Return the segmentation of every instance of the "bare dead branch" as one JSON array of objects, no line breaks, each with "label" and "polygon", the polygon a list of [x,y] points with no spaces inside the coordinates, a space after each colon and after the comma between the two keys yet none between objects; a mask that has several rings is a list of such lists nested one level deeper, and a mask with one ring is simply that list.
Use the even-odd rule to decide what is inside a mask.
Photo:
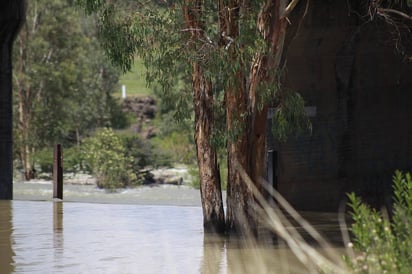
[{"label": "bare dead branch", "polygon": [[283,12],[282,18],[284,18],[288,16],[293,10],[299,2],[299,0],[292,0],[287,6],[285,9],[284,14]]},{"label": "bare dead branch", "polygon": [[[272,207],[269,203],[263,196],[237,159],[234,159],[234,167],[239,173],[249,189],[253,192],[254,196],[262,207],[260,211],[258,207],[256,212],[262,219],[266,221],[268,226],[280,237],[284,240],[291,249],[294,254],[302,263],[306,265],[310,262],[314,263],[319,269],[323,269],[328,273],[348,273],[338,254],[329,254],[330,258],[320,253],[308,244],[294,227],[288,222],[286,217],[283,215],[281,210],[277,210],[276,207]],[[293,209],[291,205],[274,189],[269,192],[279,205],[283,207],[290,215],[297,222],[324,247],[326,248],[331,247],[314,228],[305,220],[301,217],[297,211]],[[268,185],[267,183],[263,183],[263,185]]]},{"label": "bare dead branch", "polygon": [[379,8],[381,7],[377,8],[377,12],[379,15],[388,14],[394,14],[406,19],[412,21],[412,16],[409,15],[405,13],[398,10],[385,8]]}]

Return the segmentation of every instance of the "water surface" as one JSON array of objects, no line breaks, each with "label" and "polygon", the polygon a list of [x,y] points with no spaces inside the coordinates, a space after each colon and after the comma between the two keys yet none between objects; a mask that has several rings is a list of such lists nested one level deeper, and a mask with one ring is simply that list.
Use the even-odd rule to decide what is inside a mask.
[{"label": "water surface", "polygon": [[[202,226],[202,213],[198,191],[187,188],[146,188],[122,191],[114,194],[101,191],[92,186],[73,186],[66,188],[65,202],[52,201],[48,185],[33,185],[18,186],[14,196],[19,200],[9,201],[0,201],[0,273],[211,273],[309,273],[308,266],[301,265],[286,246],[252,244],[240,247],[236,242],[204,234]],[[329,214],[318,214],[319,227],[338,235]]]}]

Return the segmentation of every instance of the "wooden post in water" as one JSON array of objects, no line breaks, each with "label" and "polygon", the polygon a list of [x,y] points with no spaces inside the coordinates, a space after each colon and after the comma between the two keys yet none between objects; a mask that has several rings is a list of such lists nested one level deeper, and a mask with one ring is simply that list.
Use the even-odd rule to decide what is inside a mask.
[{"label": "wooden post in water", "polygon": [[63,199],[63,151],[61,143],[54,146],[53,171],[53,198],[62,199]]}]

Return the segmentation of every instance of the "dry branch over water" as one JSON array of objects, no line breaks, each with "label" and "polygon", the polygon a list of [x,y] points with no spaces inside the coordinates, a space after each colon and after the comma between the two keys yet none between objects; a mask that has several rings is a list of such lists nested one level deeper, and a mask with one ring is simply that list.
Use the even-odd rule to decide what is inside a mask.
[{"label": "dry branch over water", "polygon": [[[254,195],[259,205],[256,205],[255,211],[264,225],[265,225],[285,242],[297,258],[305,265],[314,271],[319,270],[326,273],[348,273],[349,271],[342,260],[341,255],[334,251],[333,247],[318,233],[316,229],[305,220],[282,196],[279,192],[272,188],[269,189],[269,184],[262,179],[261,185],[266,187],[274,200],[272,205],[268,201],[257,188],[255,183],[252,181],[238,161],[235,161],[235,167],[247,185],[249,189]],[[307,242],[296,229],[288,220],[287,216],[282,212],[284,211],[295,221],[325,250],[330,250],[327,255],[321,253]]]}]

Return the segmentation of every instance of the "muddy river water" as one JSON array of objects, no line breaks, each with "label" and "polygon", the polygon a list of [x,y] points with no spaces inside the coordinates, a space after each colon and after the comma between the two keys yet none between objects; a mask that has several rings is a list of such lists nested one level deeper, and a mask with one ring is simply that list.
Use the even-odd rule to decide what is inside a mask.
[{"label": "muddy river water", "polygon": [[[49,184],[25,184],[19,183],[14,186],[15,192],[13,201],[0,201],[0,273],[195,273],[310,273],[308,267],[298,261],[291,251],[285,246],[256,244],[240,247],[225,239],[203,234],[202,226],[202,212],[198,190],[185,187],[164,187],[135,189],[114,193],[107,193],[92,186],[66,186],[64,194],[65,202],[53,201]],[[313,218],[318,219],[318,226],[338,238],[334,214],[319,214]],[[340,250],[339,246],[333,251]]]}]

